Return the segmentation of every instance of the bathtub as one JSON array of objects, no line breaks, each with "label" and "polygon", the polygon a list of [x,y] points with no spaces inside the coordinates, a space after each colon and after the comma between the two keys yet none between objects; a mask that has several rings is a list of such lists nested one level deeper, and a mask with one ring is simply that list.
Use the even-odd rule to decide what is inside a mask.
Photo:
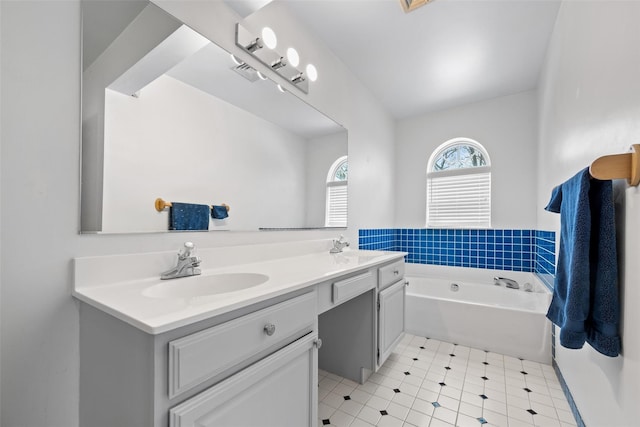
[{"label": "bathtub", "polygon": [[[551,292],[531,273],[431,266],[413,266],[408,264],[407,274],[405,331],[409,333],[543,363],[551,364],[551,324],[545,317],[551,298]],[[493,285],[494,276],[511,278],[518,281],[521,288],[517,290]],[[534,292],[524,292],[523,284],[530,283]]]}]

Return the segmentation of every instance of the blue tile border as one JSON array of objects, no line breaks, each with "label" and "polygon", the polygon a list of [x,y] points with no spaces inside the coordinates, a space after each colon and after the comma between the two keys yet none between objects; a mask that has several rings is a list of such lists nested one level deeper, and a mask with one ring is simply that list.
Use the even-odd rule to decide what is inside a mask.
[{"label": "blue tile border", "polygon": [[428,229],[399,228],[395,229],[359,229],[359,248],[371,250],[394,250],[407,252],[406,262],[411,263],[493,269],[532,272],[548,275],[555,275],[555,232],[523,229]]},{"label": "blue tile border", "polygon": [[569,389],[563,377],[559,367],[556,362],[555,357],[552,361],[552,365],[560,383],[565,396],[571,409],[573,415],[576,421],[577,427],[586,427]]}]

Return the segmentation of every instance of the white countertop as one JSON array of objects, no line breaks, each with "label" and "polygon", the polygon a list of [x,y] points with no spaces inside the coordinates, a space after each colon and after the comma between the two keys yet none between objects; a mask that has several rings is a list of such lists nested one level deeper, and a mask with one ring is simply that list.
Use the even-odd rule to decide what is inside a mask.
[{"label": "white countertop", "polygon": [[[161,298],[144,296],[145,289],[160,283],[174,282],[179,285],[200,276],[182,278],[160,281],[160,270],[150,277],[135,278],[115,277],[110,281],[98,276],[102,272],[110,269],[108,257],[79,258],[75,260],[76,271],[73,296],[82,301],[106,312],[150,334],[159,334],[259,302],[320,283],[346,274],[401,258],[406,254],[402,252],[378,251],[346,251],[340,254],[331,254],[325,251],[232,265],[224,267],[206,269],[206,263],[202,263],[202,276],[233,273],[259,273],[269,277],[265,283],[247,289],[211,295],[185,298]],[[95,268],[97,258],[105,258],[104,262],[100,260],[100,268]]]}]

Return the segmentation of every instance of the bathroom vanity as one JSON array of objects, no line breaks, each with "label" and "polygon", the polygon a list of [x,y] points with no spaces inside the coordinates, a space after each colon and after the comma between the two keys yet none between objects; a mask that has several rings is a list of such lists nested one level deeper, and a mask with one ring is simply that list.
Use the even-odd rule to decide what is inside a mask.
[{"label": "bathroom vanity", "polygon": [[[76,259],[74,295],[80,301],[80,424],[84,426],[315,426],[317,422],[317,373],[318,367],[362,383],[379,368],[401,338],[404,328],[404,252],[346,251],[338,254],[329,254],[330,241],[320,241],[202,250],[203,275],[163,281],[149,274],[152,268],[170,265],[175,255],[165,253]],[[225,265],[221,268],[207,269],[207,265]]]}]

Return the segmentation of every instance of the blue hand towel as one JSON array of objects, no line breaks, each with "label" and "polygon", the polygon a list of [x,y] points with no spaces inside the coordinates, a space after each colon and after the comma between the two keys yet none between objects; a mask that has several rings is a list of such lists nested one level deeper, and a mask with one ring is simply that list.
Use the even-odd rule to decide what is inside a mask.
[{"label": "blue hand towel", "polygon": [[184,203],[176,202],[172,202],[169,212],[169,230],[208,230],[209,222],[209,206],[205,205]]},{"label": "blue hand towel", "polygon": [[217,219],[223,219],[228,217],[228,213],[227,208],[228,207],[224,206],[213,205],[211,209],[211,214],[212,218]]},{"label": "blue hand towel", "polygon": [[561,214],[561,227],[560,244],[553,296],[547,315],[552,322],[560,327],[560,345],[569,348],[582,348],[585,341],[602,354],[613,357],[620,353],[620,339],[618,333],[619,313],[617,261],[612,182],[592,180],[587,167],[573,177],[553,190],[550,202],[545,209],[549,211]]}]

